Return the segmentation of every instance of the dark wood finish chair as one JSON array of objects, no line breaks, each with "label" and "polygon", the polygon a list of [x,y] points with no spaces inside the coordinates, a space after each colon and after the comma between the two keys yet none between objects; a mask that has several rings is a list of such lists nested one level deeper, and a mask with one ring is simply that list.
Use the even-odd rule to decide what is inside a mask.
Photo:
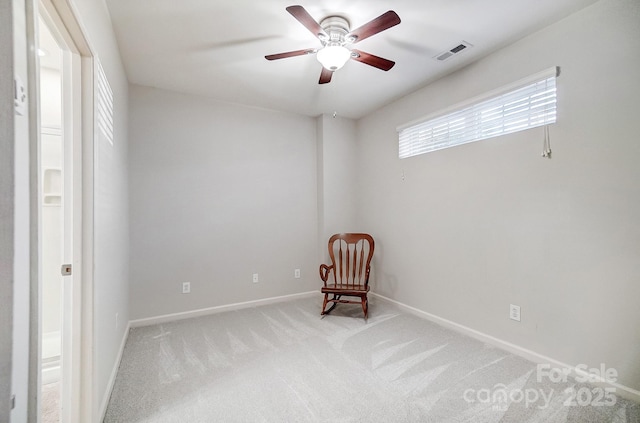
[{"label": "dark wood finish chair", "polygon": [[[328,246],[331,265],[323,264],[319,267],[320,276],[324,284],[321,292],[325,295],[321,315],[327,314],[333,310],[337,304],[361,304],[366,321],[368,314],[368,301],[370,265],[374,252],[374,240],[370,235],[361,233],[343,233],[334,235],[329,239]],[[343,297],[360,297],[359,301],[341,299]],[[326,309],[328,303],[332,303],[329,309]]]}]

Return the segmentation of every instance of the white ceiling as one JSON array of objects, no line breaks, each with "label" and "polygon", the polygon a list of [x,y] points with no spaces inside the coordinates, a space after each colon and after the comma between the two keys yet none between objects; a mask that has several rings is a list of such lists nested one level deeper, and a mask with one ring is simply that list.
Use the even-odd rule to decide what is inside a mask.
[{"label": "white ceiling", "polygon": [[[359,118],[382,106],[568,15],[595,2],[596,0],[374,0],[329,0],[300,2],[281,0],[107,0],[126,71],[131,83],[206,96],[223,101],[314,116],[336,112],[341,116]],[[284,8],[293,4],[301,4],[317,22],[330,15],[340,15],[350,20],[352,30],[391,9],[399,15],[402,23],[358,43],[355,48],[395,61],[395,67],[385,72],[352,60],[334,74],[330,84],[318,85],[321,67],[314,56],[301,56],[267,62],[265,55],[320,46],[320,42]],[[445,62],[438,62],[432,57],[457,45],[463,40],[475,46]]]}]

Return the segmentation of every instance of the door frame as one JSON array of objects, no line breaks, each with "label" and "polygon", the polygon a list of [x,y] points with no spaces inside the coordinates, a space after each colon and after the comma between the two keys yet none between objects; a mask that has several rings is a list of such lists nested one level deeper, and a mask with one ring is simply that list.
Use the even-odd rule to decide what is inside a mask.
[{"label": "door frame", "polygon": [[[72,164],[72,174],[65,176],[65,182],[72,185],[73,196],[70,205],[72,218],[65,222],[71,225],[72,236],[73,278],[65,283],[65,304],[72,304],[63,321],[63,331],[72,335],[63,337],[62,378],[65,386],[61,390],[61,423],[90,422],[94,405],[93,350],[93,130],[93,53],[77,18],[77,12],[69,0],[30,0],[27,13],[31,28],[28,35],[33,46],[38,34],[37,24],[40,14],[45,18],[51,31],[65,46],[63,54],[63,103],[69,108],[63,112],[64,161]],[[31,286],[29,407],[29,422],[39,422],[40,374],[41,369],[40,322],[40,303],[41,281],[39,265],[41,258],[39,249],[40,229],[39,200],[39,184],[35,182],[32,186],[32,212],[37,216],[32,223],[32,233],[37,233],[37,237],[32,245],[32,259],[37,269],[32,273]],[[39,174],[40,152],[38,105],[31,115],[32,129],[31,142],[39,147],[31,152],[30,166]],[[39,102],[39,84],[36,66],[32,66],[31,75],[36,92],[35,101]]]}]

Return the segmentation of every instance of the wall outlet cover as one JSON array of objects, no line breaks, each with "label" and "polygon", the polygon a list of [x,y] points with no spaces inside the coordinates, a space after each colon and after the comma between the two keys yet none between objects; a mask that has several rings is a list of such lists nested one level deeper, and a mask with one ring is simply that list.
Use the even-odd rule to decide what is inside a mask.
[{"label": "wall outlet cover", "polygon": [[512,320],[520,322],[521,320],[521,315],[520,306],[516,305],[510,304],[510,312],[509,316]]}]

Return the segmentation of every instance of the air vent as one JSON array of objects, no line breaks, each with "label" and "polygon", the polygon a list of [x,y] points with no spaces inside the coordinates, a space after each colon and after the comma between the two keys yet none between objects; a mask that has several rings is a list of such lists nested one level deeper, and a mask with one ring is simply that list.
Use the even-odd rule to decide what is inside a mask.
[{"label": "air vent", "polygon": [[433,58],[439,61],[444,61],[449,59],[454,56],[459,54],[464,51],[468,50],[470,47],[474,46],[464,40],[462,42],[455,46],[441,53]]}]

